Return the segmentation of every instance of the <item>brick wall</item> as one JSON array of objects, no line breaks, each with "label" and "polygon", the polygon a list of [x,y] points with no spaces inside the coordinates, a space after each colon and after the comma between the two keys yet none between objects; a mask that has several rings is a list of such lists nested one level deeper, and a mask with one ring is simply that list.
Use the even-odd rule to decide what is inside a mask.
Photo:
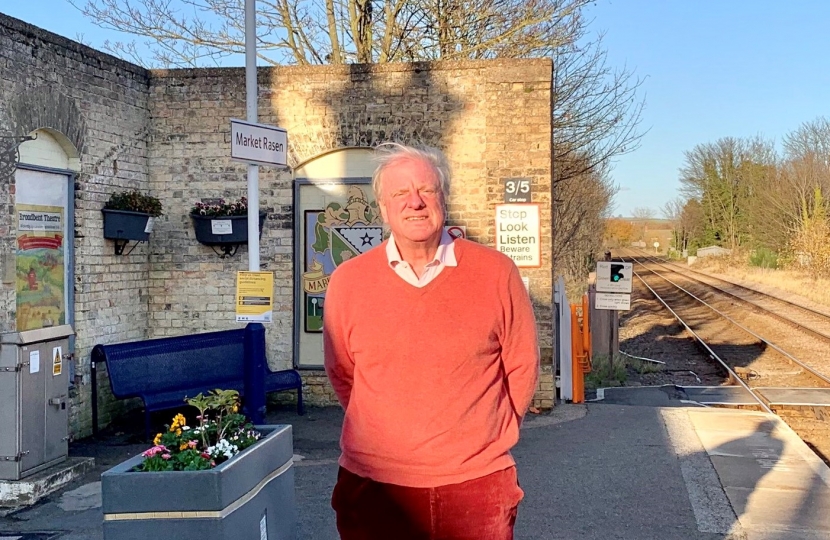
[{"label": "brick wall", "polygon": [[[245,246],[233,257],[223,259],[196,241],[188,214],[191,204],[204,198],[236,198],[246,194],[246,166],[229,161],[230,118],[245,118],[244,69],[216,69],[147,71],[0,14],[0,135],[24,134],[45,126],[63,134],[81,153],[75,193],[75,290],[77,349],[75,388],[72,401],[71,430],[76,438],[90,433],[89,354],[93,344],[237,327],[232,313],[236,271],[248,269]],[[542,341],[543,363],[551,363],[550,190],[550,61],[528,60],[369,66],[260,68],[259,73],[259,121],[288,129],[291,166],[329,150],[346,146],[369,146],[385,140],[418,140],[441,147],[448,155],[455,176],[449,206],[451,223],[465,225],[472,240],[494,245],[494,205],[500,201],[503,177],[529,177],[534,187],[533,201],[541,204],[543,268],[521,270],[529,279]],[[291,171],[262,167],[260,171],[261,206],[268,212],[261,243],[261,267],[275,273],[275,323],[266,326],[270,367],[283,369],[292,365],[293,283],[293,199]],[[125,188],[139,188],[162,199],[165,215],[157,222],[149,244],[139,245],[129,256],[114,256],[112,242],[103,239],[101,208],[110,193]],[[14,180],[11,168],[0,159],[0,255],[14,254]],[[308,403],[323,405],[336,403],[324,372],[306,371],[303,375]],[[14,330],[14,287],[4,282],[0,294],[0,331]],[[107,395],[106,375],[101,373],[101,418],[103,424],[125,407]],[[547,367],[534,405],[550,407],[553,381]]]},{"label": "brick wall", "polygon": [[[501,201],[501,180],[510,177],[530,177],[534,191],[533,202],[541,203],[543,267],[521,271],[529,277],[539,324],[544,362],[550,364],[551,308],[550,225],[550,115],[551,62],[543,60],[364,66],[260,68],[258,121],[287,128],[292,166],[338,146],[370,146],[389,139],[417,140],[440,147],[447,153],[454,175],[449,207],[451,223],[465,225],[471,239],[490,245],[495,244],[494,205]],[[200,69],[153,71],[151,81],[150,185],[153,192],[163,198],[170,215],[158,225],[151,256],[150,292],[151,334],[160,335],[234,327],[233,310],[235,270],[247,270],[247,253],[243,247],[235,257],[221,261],[210,248],[197,244],[187,213],[191,204],[203,198],[236,198],[246,193],[246,168],[229,160],[230,118],[246,118],[244,69]],[[293,298],[292,285],[293,251],[292,177],[288,173],[264,167],[260,169],[261,205],[269,212],[261,243],[262,268],[275,272],[276,323],[267,326],[269,363],[274,370],[291,366]],[[333,395],[321,373],[304,373],[310,404],[333,404]],[[548,369],[536,406],[551,406],[552,380]]]},{"label": "brick wall", "polygon": [[[39,128],[48,128],[62,134],[81,152],[80,170],[75,183],[75,224],[74,239],[76,279],[74,285],[75,302],[76,362],[70,416],[70,432],[77,437],[89,434],[91,427],[89,364],[90,350],[96,343],[145,338],[148,330],[148,281],[150,267],[146,245],[136,248],[130,256],[115,257],[111,241],[103,240],[101,207],[113,190],[128,188],[148,189],[146,134],[148,123],[148,73],[143,69],[0,14],[0,136],[25,135]],[[14,264],[15,225],[12,220],[14,199],[14,177],[12,165],[0,157],[0,252],[4,264]],[[15,331],[15,306],[14,283],[3,279],[0,295],[0,331]],[[102,398],[102,415],[106,421],[110,414],[121,409],[120,404],[112,404],[105,394]],[[0,139],[0,153],[9,139]]]}]

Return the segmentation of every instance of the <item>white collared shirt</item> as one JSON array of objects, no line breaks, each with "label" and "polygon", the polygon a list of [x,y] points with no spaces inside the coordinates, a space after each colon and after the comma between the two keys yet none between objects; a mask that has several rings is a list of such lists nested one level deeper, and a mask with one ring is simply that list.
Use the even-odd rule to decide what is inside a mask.
[{"label": "white collared shirt", "polygon": [[409,263],[402,259],[391,232],[386,248],[386,253],[389,265],[397,274],[408,283],[419,288],[425,286],[438,276],[445,267],[456,267],[457,263],[454,251],[454,240],[444,229],[434,259],[425,266],[423,274],[419,279]]}]

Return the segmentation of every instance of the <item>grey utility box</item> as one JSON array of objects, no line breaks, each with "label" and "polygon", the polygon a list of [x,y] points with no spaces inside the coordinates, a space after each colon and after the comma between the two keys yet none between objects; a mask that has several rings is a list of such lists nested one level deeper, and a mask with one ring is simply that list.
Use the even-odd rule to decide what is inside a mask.
[{"label": "grey utility box", "polygon": [[74,333],[70,324],[55,327],[11,333],[0,334],[0,435],[0,480],[19,480],[67,459],[68,455],[69,369],[69,339]]}]

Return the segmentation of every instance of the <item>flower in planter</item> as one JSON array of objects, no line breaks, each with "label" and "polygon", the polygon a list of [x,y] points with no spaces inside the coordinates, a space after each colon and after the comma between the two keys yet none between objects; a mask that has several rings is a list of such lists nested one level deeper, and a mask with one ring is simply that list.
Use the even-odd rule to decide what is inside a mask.
[{"label": "flower in planter", "polygon": [[163,206],[158,198],[143,194],[136,190],[117,192],[113,193],[110,198],[105,204],[104,209],[138,212],[149,214],[154,217],[158,217],[162,215]]},{"label": "flower in planter", "polygon": [[239,410],[239,394],[233,390],[221,390],[217,389],[205,395],[201,394],[185,401],[198,410],[197,423],[194,428],[189,426],[183,414],[177,414],[166,428],[165,432],[157,434],[153,441],[153,446],[142,453],[144,460],[135,470],[140,472],[165,471],[188,471],[209,469],[233,457],[240,452],[256,443],[262,436]]},{"label": "flower in planter", "polygon": [[248,202],[246,197],[242,197],[236,201],[228,203],[223,198],[215,202],[197,202],[191,209],[190,214],[195,215],[213,217],[242,216],[248,214]]}]

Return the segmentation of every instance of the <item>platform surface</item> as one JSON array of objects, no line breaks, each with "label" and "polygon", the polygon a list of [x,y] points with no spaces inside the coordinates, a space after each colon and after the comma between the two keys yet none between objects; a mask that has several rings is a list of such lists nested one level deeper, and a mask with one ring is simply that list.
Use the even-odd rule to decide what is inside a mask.
[{"label": "platform surface", "polygon": [[[521,440],[513,451],[525,497],[520,506],[515,533],[516,540],[668,540],[809,540],[830,537],[830,490],[827,484],[830,471],[787,426],[774,416],[755,412],[689,406],[615,405],[599,402],[583,405],[560,405],[550,414],[528,415],[521,432]],[[269,422],[294,425],[296,480],[300,540],[334,540],[338,538],[330,500],[337,473],[338,442],[343,413],[338,409],[311,409],[301,418],[291,410],[268,414]],[[56,531],[55,540],[102,540],[98,478],[92,474],[31,508],[0,519],[0,536],[40,531]],[[136,450],[102,442],[75,447],[96,457],[96,463],[111,464]],[[626,395],[660,400],[660,394],[643,389]],[[661,392],[664,402],[681,403]]]},{"label": "platform surface", "polygon": [[759,388],[755,390],[760,394],[772,405],[809,406],[830,406],[830,388]]}]

